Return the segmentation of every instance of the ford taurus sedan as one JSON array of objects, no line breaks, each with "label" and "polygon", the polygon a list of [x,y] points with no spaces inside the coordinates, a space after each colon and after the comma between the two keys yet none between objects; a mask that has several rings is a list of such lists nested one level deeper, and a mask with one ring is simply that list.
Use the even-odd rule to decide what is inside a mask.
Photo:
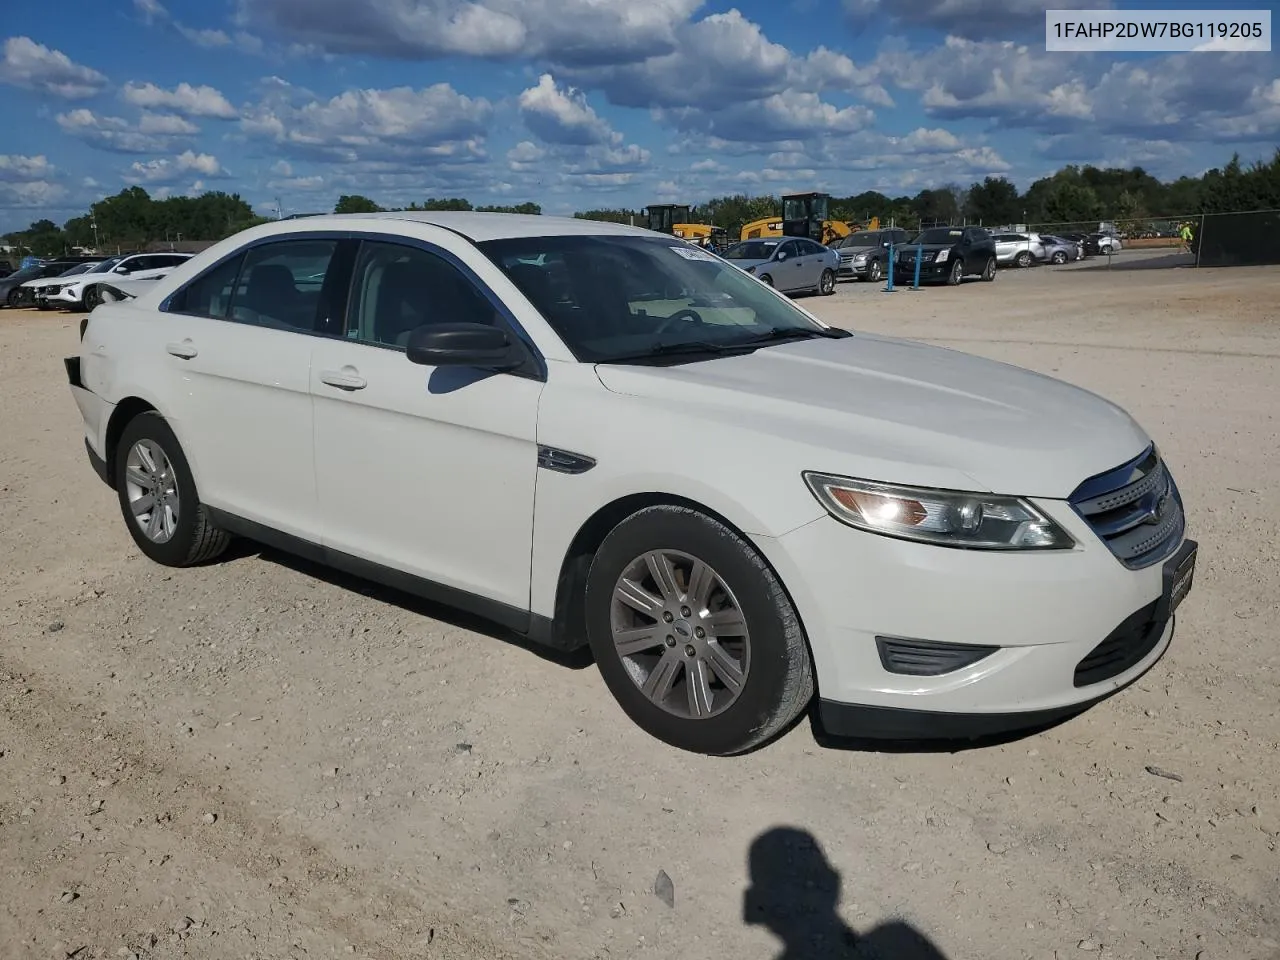
[{"label": "ford taurus sedan", "polygon": [[758,277],[765,283],[787,293],[804,292],[815,292],[827,295],[834,293],[841,264],[839,252],[809,239],[794,237],[778,237],[747,240],[731,246],[724,251],[723,257],[746,272]]},{"label": "ford taurus sedan", "polygon": [[746,272],[684,241],[630,226],[538,216],[416,212],[317,217],[255,226],[198,254],[131,300],[103,304],[82,322],[80,350],[65,361],[91,464],[113,491],[136,546],[155,563],[176,566],[213,562],[237,535],[482,615],[532,641],[563,650],[589,646],[605,683],[628,716],[652,736],[689,751],[735,755],[775,737],[812,704],[829,733],[870,737],[971,737],[1066,718],[1136,680],[1166,652],[1196,567],[1180,493],[1152,438],[1116,404],[1052,378],[947,349],[834,328]]}]

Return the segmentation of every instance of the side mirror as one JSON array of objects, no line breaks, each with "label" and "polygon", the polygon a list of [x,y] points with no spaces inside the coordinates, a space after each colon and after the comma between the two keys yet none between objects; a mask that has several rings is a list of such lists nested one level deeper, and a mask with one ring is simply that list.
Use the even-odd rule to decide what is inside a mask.
[{"label": "side mirror", "polygon": [[786,260],[789,254],[785,251],[779,251],[777,254],[775,259],[780,262]]},{"label": "side mirror", "polygon": [[114,268],[113,272],[120,275],[128,275],[131,271],[129,267],[122,265]]},{"label": "side mirror", "polygon": [[411,363],[427,366],[458,366],[505,370],[515,369],[523,363],[524,356],[505,331],[491,325],[475,323],[427,324],[412,331],[406,345],[406,356]]}]

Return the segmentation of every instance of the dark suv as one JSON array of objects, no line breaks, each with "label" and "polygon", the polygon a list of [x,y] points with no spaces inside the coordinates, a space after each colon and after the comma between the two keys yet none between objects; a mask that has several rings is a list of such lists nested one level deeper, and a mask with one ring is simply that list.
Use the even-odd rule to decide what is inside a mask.
[{"label": "dark suv", "polygon": [[904,245],[898,248],[895,266],[895,283],[911,283],[914,279],[917,254],[920,258],[920,279],[922,283],[942,281],[950,285],[958,285],[965,276],[976,275],[988,283],[996,278],[996,248],[992,235],[982,227],[966,226],[962,227],[940,227],[923,230]]}]

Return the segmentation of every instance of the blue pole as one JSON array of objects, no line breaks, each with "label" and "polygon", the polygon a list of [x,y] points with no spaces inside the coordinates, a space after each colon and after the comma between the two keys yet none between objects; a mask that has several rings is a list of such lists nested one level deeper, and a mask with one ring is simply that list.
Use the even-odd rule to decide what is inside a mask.
[{"label": "blue pole", "polygon": [[922,255],[922,245],[918,243],[916,254],[914,276],[913,289],[918,290],[919,286]]},{"label": "blue pole", "polygon": [[889,250],[888,265],[885,292],[895,292],[894,283],[895,257],[895,246],[890,243]]}]

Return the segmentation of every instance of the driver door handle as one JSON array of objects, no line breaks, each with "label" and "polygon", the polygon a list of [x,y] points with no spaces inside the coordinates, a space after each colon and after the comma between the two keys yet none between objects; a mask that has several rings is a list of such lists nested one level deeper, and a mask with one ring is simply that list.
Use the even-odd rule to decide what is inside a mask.
[{"label": "driver door handle", "polygon": [[191,359],[198,355],[198,351],[194,344],[188,339],[180,342],[171,342],[166,344],[166,351],[171,355],[183,359]]},{"label": "driver door handle", "polygon": [[362,389],[367,386],[367,381],[356,373],[354,368],[347,367],[340,371],[328,370],[320,372],[320,378],[323,383],[341,389],[350,391]]}]

